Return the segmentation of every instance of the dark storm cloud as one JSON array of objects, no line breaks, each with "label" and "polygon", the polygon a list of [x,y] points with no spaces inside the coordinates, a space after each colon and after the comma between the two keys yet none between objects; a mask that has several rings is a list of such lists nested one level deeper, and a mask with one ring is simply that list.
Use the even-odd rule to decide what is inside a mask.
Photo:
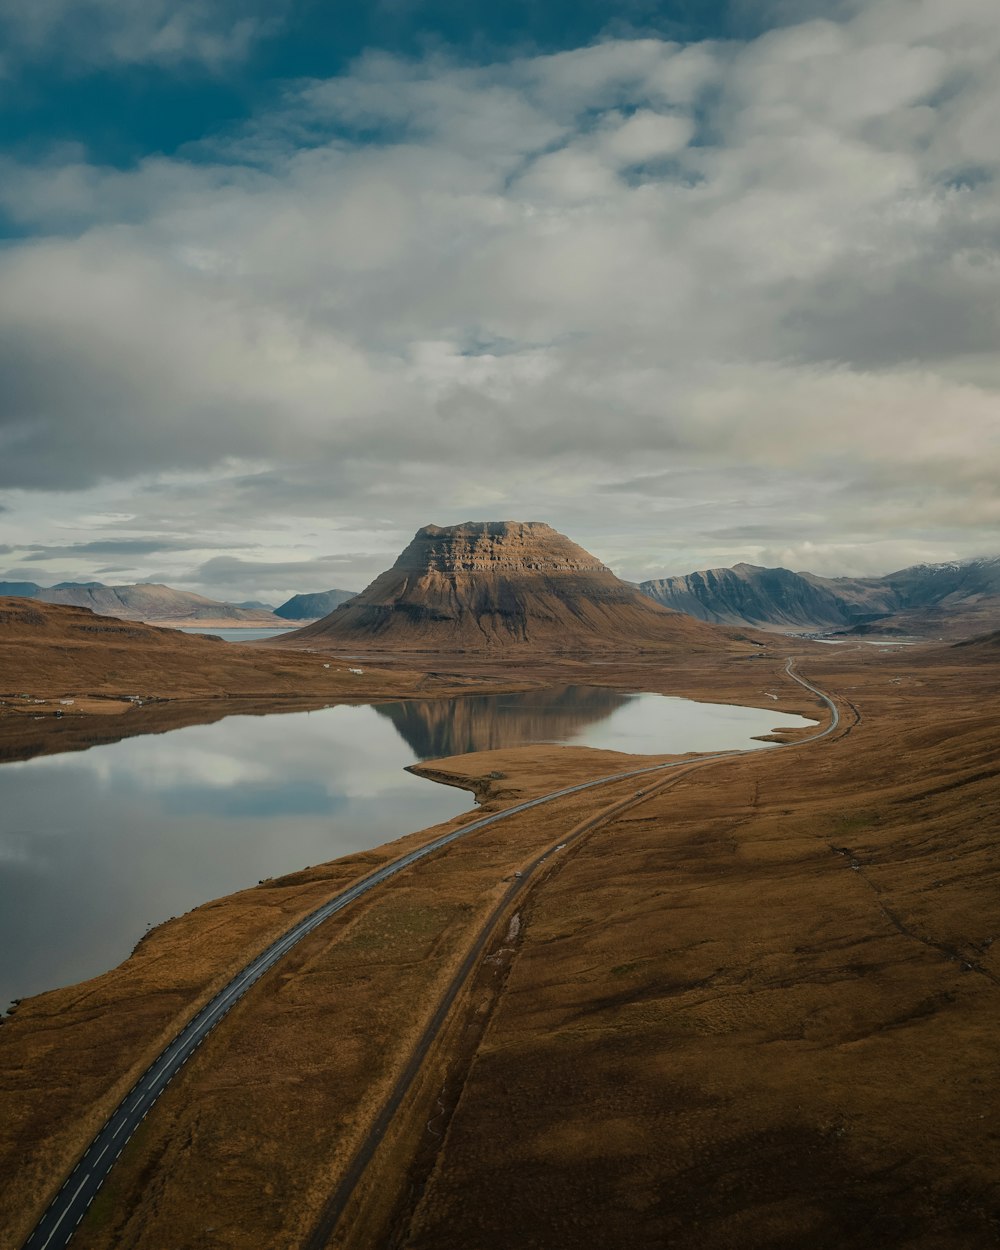
[{"label": "dark storm cloud", "polygon": [[[788,525],[776,520],[772,523],[764,525],[760,524],[734,525],[715,528],[706,531],[706,537],[716,542],[724,541],[740,545],[750,542],[760,542],[773,543],[782,541],[788,532]],[[808,527],[808,532],[814,534],[822,532],[823,526],[821,522],[817,521]],[[797,520],[797,529],[802,532],[802,525]]]},{"label": "dark storm cloud", "polygon": [[[366,457],[359,456],[328,464],[290,466],[282,471],[267,471],[230,477],[215,489],[219,506],[237,515],[251,510],[255,513],[287,513],[302,508],[322,514],[330,509],[332,503],[353,499],[366,499],[374,503],[385,488],[385,460],[373,455]],[[396,532],[396,524],[375,515],[365,515],[364,529]],[[341,528],[345,523],[332,520],[326,523],[332,528]],[[190,488],[194,494],[205,494],[201,485]],[[399,489],[403,485],[396,479],[393,489]]]},{"label": "dark storm cloud", "polygon": [[[0,374],[4,379],[4,399],[0,409],[0,486],[72,490],[161,468],[195,468],[222,459],[231,448],[236,417],[232,385],[214,386],[204,372],[189,386],[177,372],[174,360],[197,354],[210,374],[216,367],[210,358],[217,349],[223,362],[228,350],[213,332],[174,324],[165,308],[176,301],[164,292],[162,335],[155,324],[161,317],[147,302],[158,284],[147,260],[136,257],[134,267],[122,253],[112,263],[119,274],[102,278],[97,254],[85,258],[59,243],[0,257],[7,298],[0,294],[0,324],[10,331],[0,338]],[[250,395],[237,422],[244,451],[273,450],[274,436],[267,433],[267,412]],[[27,269],[37,269],[54,302],[27,296],[17,313],[11,303]],[[83,314],[85,308],[104,302],[109,295],[114,303],[100,320]],[[199,321],[202,315],[189,305],[188,312]],[[106,278],[116,290],[101,291]],[[188,300],[175,285],[183,306]],[[230,392],[224,402],[218,392]]]},{"label": "dark storm cloud", "polygon": [[739,487],[750,489],[775,486],[780,478],[779,472],[750,465],[744,466],[739,482],[718,466],[706,467],[687,465],[657,473],[638,473],[621,480],[605,482],[599,487],[602,493],[631,497],[642,496],[663,499],[674,497],[686,500],[694,493],[709,498],[720,488],[731,492]]},{"label": "dark storm cloud", "polygon": [[13,581],[25,581],[34,582],[41,585],[45,585],[49,576],[48,571],[28,566],[14,566],[0,572],[0,580]]},{"label": "dark storm cloud", "polygon": [[963,279],[961,269],[971,256],[989,254],[981,242],[970,246],[958,238],[952,242],[950,254],[928,264],[924,272],[845,269],[820,281],[782,328],[789,344],[813,359],[846,361],[858,369],[886,369],[901,361],[944,362],[957,357],[992,355],[1000,338],[1000,306],[988,285],[978,289]]},{"label": "dark storm cloud", "polygon": [[289,593],[308,592],[333,589],[361,589],[353,583],[357,567],[370,564],[372,557],[370,553],[323,556],[315,559],[292,561],[253,561],[227,557],[214,557],[186,575],[174,576],[174,581],[225,588],[244,588],[248,586],[291,587]]},{"label": "dark storm cloud", "polygon": [[[193,537],[188,539],[119,539],[97,540],[60,546],[39,544],[30,544],[20,549],[27,553],[25,558],[43,561],[66,559],[86,559],[90,557],[139,557],[158,553],[181,552],[218,545]],[[239,544],[225,543],[226,548],[230,549]]]}]

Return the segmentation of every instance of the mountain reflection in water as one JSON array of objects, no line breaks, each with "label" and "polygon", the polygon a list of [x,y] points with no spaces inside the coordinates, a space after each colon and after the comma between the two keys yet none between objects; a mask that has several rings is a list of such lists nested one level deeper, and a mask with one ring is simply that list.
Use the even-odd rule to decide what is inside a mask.
[{"label": "mountain reflection in water", "polygon": [[[471,797],[452,787],[431,784],[405,771],[416,760],[544,741],[560,741],[607,750],[653,755],[768,747],[752,735],[810,723],[774,710],[697,703],[649,693],[626,694],[596,687],[567,685],[561,688],[500,695],[331,707],[272,715],[233,715],[212,723],[226,708],[144,708],[120,717],[81,718],[78,732],[63,731],[25,744],[26,758],[0,768],[0,1003],[96,974],[125,958],[144,928],[205,901],[275,876],[367,848],[454,817],[471,806]],[[123,736],[130,725],[154,732]],[[46,755],[59,742],[71,750]]]},{"label": "mountain reflection in water", "polygon": [[423,760],[547,741],[565,741],[573,738],[583,729],[606,719],[636,696],[594,687],[569,685],[507,696],[468,696],[458,699],[421,700],[375,705],[375,711],[390,720],[401,737],[419,759]]}]

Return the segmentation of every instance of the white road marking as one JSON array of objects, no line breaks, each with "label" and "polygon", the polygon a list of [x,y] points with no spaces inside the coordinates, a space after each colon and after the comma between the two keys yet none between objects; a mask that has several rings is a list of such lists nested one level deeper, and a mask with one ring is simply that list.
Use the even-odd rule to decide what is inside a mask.
[{"label": "white road marking", "polygon": [[90,1178],[89,1172],[84,1177],[79,1186],[66,1206],[63,1212],[60,1216],[42,1247],[42,1250],[46,1250],[48,1246],[66,1215],[75,1201],[84,1186]]},{"label": "white road marking", "polygon": [[[666,764],[658,764],[580,783],[527,801],[490,816],[469,823],[418,848],[346,889],[305,918],[263,952],[194,1017],[151,1065],[123,1101],[121,1108],[143,1086],[131,1109],[133,1113],[152,1093],[152,1100],[143,1115],[143,1119],[175,1073],[183,1066],[212,1030],[255,983],[301,940],[338,911],[419,860],[454,841],[520,813],[582,791],[648,774],[665,772],[692,764],[736,757],[747,753],[739,750],[711,754]],[[793,661],[788,659],[785,673],[793,680],[819,697],[831,710],[831,724],[821,732],[787,745],[803,745],[833,733],[839,726],[840,714],[833,700],[793,671]],[[60,1224],[90,1176],[89,1172],[58,1219],[41,1250],[46,1250]],[[115,1138],[129,1125],[126,1114],[110,1137]],[[117,1159],[135,1131],[134,1126],[118,1150]],[[110,1141],[95,1161],[102,1159],[109,1147]],[[61,1188],[71,1182],[75,1173],[71,1173]],[[109,1128],[116,1111],[108,1121],[103,1132]],[[164,1082],[159,1079],[172,1067]],[[98,1177],[98,1188],[105,1177]],[[566,843],[555,848],[562,851]]]}]

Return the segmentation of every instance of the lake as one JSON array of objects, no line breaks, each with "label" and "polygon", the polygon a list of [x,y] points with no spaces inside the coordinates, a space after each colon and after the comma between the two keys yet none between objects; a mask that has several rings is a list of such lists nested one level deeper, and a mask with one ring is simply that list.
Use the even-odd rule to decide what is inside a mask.
[{"label": "lake", "polygon": [[285,627],[240,628],[180,627],[174,627],[179,632],[198,635],[209,635],[221,638],[226,641],[237,642],[246,642],[280,636],[293,630],[302,627],[303,622],[299,622]]},{"label": "lake", "polygon": [[773,710],[706,704],[649,694],[631,695],[595,687],[570,686],[527,693],[335,707],[280,715],[229,717],[221,721],[0,766],[0,1011],[7,1001],[96,975],[124,959],[148,926],[258,881],[359,851],[455,816],[473,806],[471,794],[414,777],[404,767],[420,759],[541,741],[556,741],[643,754],[764,748],[752,735],[813,723]]}]

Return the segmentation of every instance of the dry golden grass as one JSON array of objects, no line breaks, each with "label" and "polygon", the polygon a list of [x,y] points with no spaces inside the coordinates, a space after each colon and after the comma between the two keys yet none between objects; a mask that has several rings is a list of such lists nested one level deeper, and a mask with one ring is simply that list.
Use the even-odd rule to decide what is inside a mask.
[{"label": "dry golden grass", "polygon": [[[995,652],[876,652],[796,645],[804,675],[855,703],[863,719],[843,738],[715,764],[600,829],[531,889],[508,971],[485,964],[365,1184],[337,1243],[358,1248],[385,1243],[387,1220],[406,1247],[653,1246],[719,1248],[911,1247],[915,1250],[971,1250],[996,1244],[998,1136],[991,1093],[1000,991],[997,829],[1000,813]],[[428,859],[311,935],[228,1016],[158,1103],[76,1236],[80,1247],[299,1246],[509,873],[588,814],[637,787],[621,782],[514,818]],[[326,894],[398,847],[299,874],[202,908],[159,929],[119,971],[26,1003],[1,1030],[0,1175],[19,1180],[5,1188],[4,1227],[20,1235],[91,1129],[179,1021],[227,974]],[[499,665],[483,675],[528,681],[578,679],[746,702],[777,692],[782,711],[816,712],[812,698],[781,675],[783,647],[766,659],[678,665]],[[440,773],[480,788],[490,807],[633,764],[632,758],[582,750],[524,748],[435,763]],[[447,1108],[440,1140],[425,1130],[444,1083]]]},{"label": "dry golden grass", "polygon": [[810,676],[833,688],[850,687],[863,723],[839,742],[727,763],[684,783],[594,838],[535,894],[510,979],[474,1063],[432,1176],[402,1242],[415,1250],[446,1245],[571,1247],[585,1239],[600,1246],[741,1247],[983,1247],[996,1245],[999,1141],[991,1086],[1000,997],[997,825],[1000,819],[995,670],[946,668],[929,659],[835,655],[811,662]]},{"label": "dry golden grass", "polygon": [[395,662],[391,672],[332,655],[228,643],[138,623],[96,616],[88,609],[8,597],[0,602],[0,760],[24,759],[39,754],[79,749],[137,734],[162,732],[182,725],[209,722],[233,713],[260,714],[322,706],[333,701],[365,701],[419,694],[423,700],[490,686],[516,687],[509,677],[489,680],[426,672],[426,661],[409,670]]}]

